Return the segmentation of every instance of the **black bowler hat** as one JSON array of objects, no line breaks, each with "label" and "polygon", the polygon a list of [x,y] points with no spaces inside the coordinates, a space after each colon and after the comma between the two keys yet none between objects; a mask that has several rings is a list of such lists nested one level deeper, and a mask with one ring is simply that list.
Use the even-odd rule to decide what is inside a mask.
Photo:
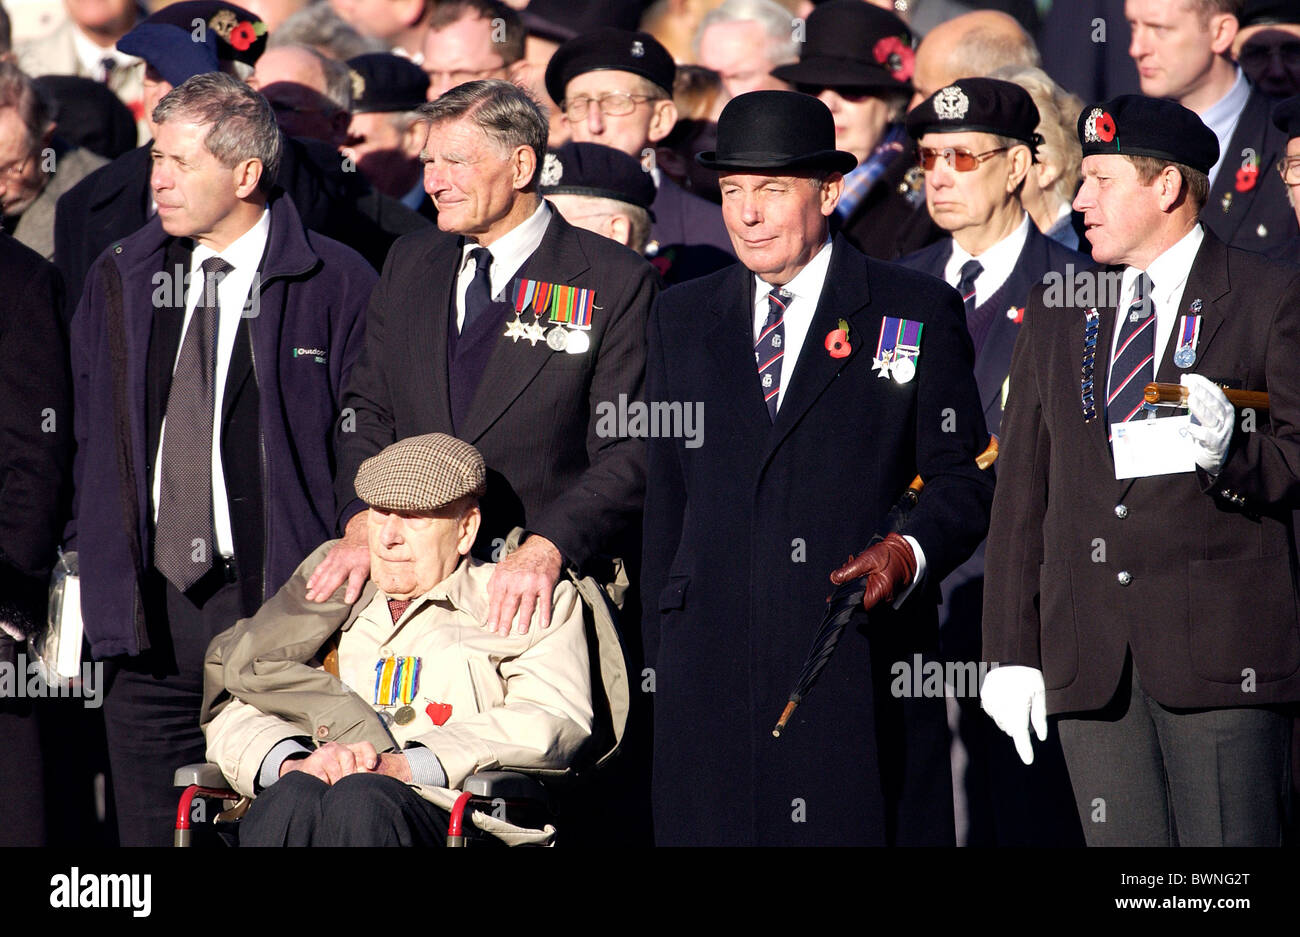
[{"label": "black bowler hat", "polygon": [[798,62],[773,68],[771,75],[792,84],[814,87],[847,88],[866,90],[912,92],[911,78],[914,66],[911,31],[903,21],[888,11],[861,0],[831,0],[812,11],[805,22],[805,37]]},{"label": "black bowler hat", "polygon": [[1283,24],[1300,24],[1300,0],[1246,0],[1239,19],[1239,28],[1243,29],[1249,26]]},{"label": "black bowler hat", "polygon": [[180,27],[188,32],[196,28],[194,20],[200,20],[206,31],[216,35],[218,58],[222,61],[238,61],[252,66],[266,49],[268,38],[267,28],[257,15],[242,7],[220,0],[182,0],[162,8],[148,17],[144,22],[166,24]]},{"label": "black bowler hat", "polygon": [[835,149],[834,119],[826,105],[817,98],[797,92],[764,90],[742,94],[732,99],[724,108],[717,122],[717,150],[698,153],[696,159],[703,168],[724,172],[765,172],[771,170],[827,170],[848,174],[858,163],[853,154]]},{"label": "black bowler hat", "polygon": [[935,93],[907,114],[904,124],[910,136],[918,140],[927,133],[984,132],[1008,137],[1025,142],[1033,151],[1043,140],[1036,132],[1041,117],[1029,93],[1020,86],[1010,82],[991,78],[974,77],[961,79]]},{"label": "black bowler hat", "polygon": [[1218,160],[1219,148],[1217,137],[1194,112],[1171,100],[1135,95],[1122,95],[1101,104],[1085,107],[1079,117],[1077,127],[1083,156],[1112,154],[1134,156],[1148,156],[1180,163],[1207,174]]},{"label": "black bowler hat", "polygon": [[542,195],[571,194],[614,199],[649,210],[656,196],[656,188],[649,174],[643,170],[639,160],[619,150],[599,144],[569,142],[547,153],[539,177],[539,189]]},{"label": "black bowler hat", "polygon": [[219,71],[216,36],[210,31],[204,31],[203,41],[197,41],[191,31],[174,25],[151,22],[142,22],[118,40],[115,46],[122,52],[139,57],[156,70],[164,80],[176,87],[195,75]]},{"label": "black bowler hat", "polygon": [[411,111],[425,102],[430,81],[427,73],[408,59],[386,52],[362,54],[346,61],[351,72],[353,113],[389,113]]},{"label": "black bowler hat", "polygon": [[545,74],[546,89],[553,101],[563,102],[567,83],[578,75],[597,70],[618,70],[636,74],[647,79],[671,95],[676,69],[675,63],[666,49],[648,33],[611,28],[602,28],[579,36],[566,42],[557,49],[548,64]]}]

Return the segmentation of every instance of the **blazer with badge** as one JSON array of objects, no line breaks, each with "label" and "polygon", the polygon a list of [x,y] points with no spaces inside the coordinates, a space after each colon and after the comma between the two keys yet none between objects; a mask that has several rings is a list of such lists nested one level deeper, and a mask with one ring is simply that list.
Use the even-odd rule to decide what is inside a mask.
[{"label": "blazer with badge", "polygon": [[[573,286],[595,291],[587,349],[553,350],[547,342],[507,337],[505,315],[463,425],[453,425],[448,376],[448,341],[454,321],[454,289],[465,239],[435,229],[403,238],[394,247],[368,309],[366,347],[344,395],[344,412],[355,418],[354,430],[344,421],[337,439],[339,469],[337,487],[340,527],[361,507],[352,482],[361,462],[398,438],[443,431],[476,445],[486,461],[489,479],[475,555],[491,560],[494,545],[518,525],[553,541],[571,565],[581,568],[597,555],[626,556],[624,537],[640,515],[644,486],[644,447],[641,439],[622,433],[609,413],[641,399],[645,360],[644,331],[650,305],[659,288],[657,274],[639,255],[606,238],[575,228],[553,210],[545,236],[514,278]],[[532,313],[521,314],[525,326],[533,323]]]},{"label": "blazer with badge", "polygon": [[[1278,101],[1252,87],[1230,142],[1222,158],[1222,164],[1200,216],[1208,229],[1230,246],[1261,252],[1265,252],[1300,234],[1292,207],[1287,197],[1287,188],[1274,166],[1285,153],[1289,137],[1271,121],[1271,110]],[[1257,159],[1255,172],[1241,171],[1252,152]]]},{"label": "blazer with badge", "polygon": [[[647,398],[702,408],[702,439],[649,439],[643,582],[645,643],[655,678],[654,803],[657,841],[721,844],[855,844],[952,841],[949,744],[942,700],[905,701],[889,693],[891,664],[936,651],[936,586],[984,537],[994,481],[973,462],[987,437],[971,370],[972,350],[956,292],[928,277],[868,258],[837,236],[819,303],[773,424],[763,400],[753,354],[754,275],[741,264],[666,291],[656,303],[648,335]],[[828,574],[881,530],[890,509],[918,471],[928,485],[902,532],[917,538],[927,559],[926,579],[901,608],[855,614],[830,663],[778,742],[771,734],[812,643],[830,590]],[[884,379],[873,363],[886,316],[924,323],[914,373],[907,381]],[[849,354],[834,358],[823,341],[842,318],[848,326]],[[951,432],[944,432],[944,408],[952,408]]]},{"label": "blazer with badge", "polygon": [[1103,406],[1116,308],[1100,308],[1094,381],[1097,418],[1085,421],[1080,376],[1088,308],[1046,308],[1041,286],[1032,294],[1012,365],[1010,397],[1004,418],[997,494],[988,544],[984,620],[984,659],[1043,670],[1049,714],[1102,709],[1117,689],[1129,648],[1146,692],[1167,707],[1202,708],[1273,704],[1300,699],[1300,645],[1291,510],[1300,498],[1300,371],[1300,270],[1227,246],[1207,230],[1183,293],[1177,315],[1192,314],[1198,301],[1202,320],[1193,365],[1181,369],[1173,363],[1178,330],[1158,359],[1156,380],[1176,383],[1184,370],[1236,388],[1269,392],[1272,411],[1256,411],[1253,432],[1239,420],[1222,473],[1213,480],[1202,471],[1116,481]]}]

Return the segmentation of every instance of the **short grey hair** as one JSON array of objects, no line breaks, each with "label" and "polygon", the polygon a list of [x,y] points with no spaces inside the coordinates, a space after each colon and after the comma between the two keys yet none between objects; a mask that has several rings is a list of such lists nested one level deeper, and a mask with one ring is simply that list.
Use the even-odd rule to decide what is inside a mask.
[{"label": "short grey hair", "polygon": [[721,5],[708,12],[702,19],[692,39],[694,58],[698,61],[703,34],[712,25],[751,21],[760,24],[769,40],[769,58],[773,66],[795,62],[799,59],[800,44],[795,38],[792,13],[774,0],[726,0]]},{"label": "short grey hair", "polygon": [[[470,119],[495,145],[507,152],[523,144],[533,150],[539,167],[546,151],[550,125],[543,107],[524,89],[508,81],[496,79],[486,79],[467,82],[449,90],[434,101],[423,104],[417,109],[417,114],[432,125],[463,118]],[[528,188],[535,189],[537,182],[536,172]]]},{"label": "short grey hair", "polygon": [[54,103],[42,88],[14,63],[0,60],[0,107],[13,108],[23,123],[27,137],[25,149],[27,153],[34,152],[42,143],[47,129],[54,119]]},{"label": "short grey hair", "polygon": [[264,169],[258,186],[265,192],[270,189],[278,169],[282,150],[281,135],[271,106],[264,97],[232,76],[219,72],[195,75],[165,95],[152,113],[154,124],[164,124],[171,120],[190,122],[210,128],[204,140],[204,147],[224,166],[232,168],[241,161],[252,158],[260,160]]},{"label": "short grey hair", "polygon": [[298,46],[317,58],[323,71],[325,82],[324,97],[341,111],[350,112],[352,107],[352,90],[351,71],[345,62],[329,57],[316,48],[309,46]]},{"label": "short grey hair", "polygon": [[329,3],[322,0],[310,4],[285,20],[269,37],[267,47],[272,48],[288,45],[303,45],[312,47],[337,60],[344,62],[360,54],[389,51],[387,45],[380,40],[364,37],[337,15]]}]

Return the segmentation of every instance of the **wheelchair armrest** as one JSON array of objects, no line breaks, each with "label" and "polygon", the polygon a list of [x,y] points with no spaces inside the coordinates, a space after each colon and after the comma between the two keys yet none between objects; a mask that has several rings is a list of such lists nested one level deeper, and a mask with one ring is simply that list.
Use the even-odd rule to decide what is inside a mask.
[{"label": "wheelchair armrest", "polygon": [[467,777],[463,785],[463,790],[477,797],[515,799],[527,799],[545,802],[548,798],[547,791],[538,781],[522,773],[506,771],[484,771]]},{"label": "wheelchair armrest", "polygon": [[196,763],[180,767],[175,770],[173,784],[177,787],[186,787],[193,785],[209,788],[229,788],[230,786],[217,765],[209,763]]}]

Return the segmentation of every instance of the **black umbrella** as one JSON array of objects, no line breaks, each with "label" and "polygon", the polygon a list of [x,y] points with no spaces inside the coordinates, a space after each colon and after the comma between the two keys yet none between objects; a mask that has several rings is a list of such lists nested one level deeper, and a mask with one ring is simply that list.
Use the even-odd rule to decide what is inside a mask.
[{"label": "black umbrella", "polygon": [[[796,708],[808,694],[832,655],[854,611],[861,605],[866,589],[866,577],[859,577],[837,586],[828,600],[821,624],[790,697],[773,731],[773,736],[779,739]],[[899,531],[918,501],[924,482],[918,474],[907,488],[887,516],[884,531],[874,534],[868,547],[883,540],[888,533]],[[988,448],[975,459],[980,469],[986,469],[995,462],[998,454],[998,441],[996,436],[991,436]]]}]

